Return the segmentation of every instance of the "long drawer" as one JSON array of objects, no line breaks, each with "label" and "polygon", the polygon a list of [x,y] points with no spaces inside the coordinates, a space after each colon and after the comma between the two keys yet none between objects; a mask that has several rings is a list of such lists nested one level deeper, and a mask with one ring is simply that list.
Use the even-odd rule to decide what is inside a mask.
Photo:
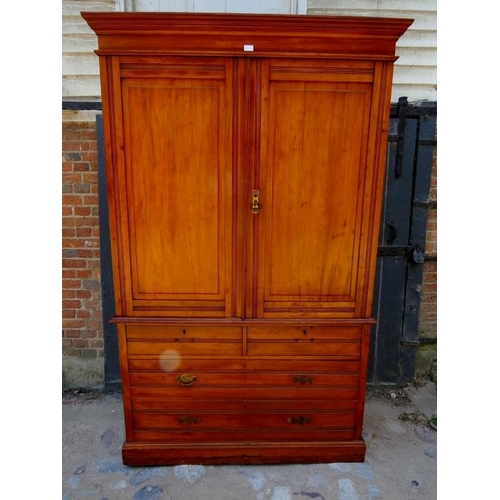
[{"label": "long drawer", "polygon": [[157,429],[139,430],[133,432],[133,440],[137,442],[168,443],[184,444],[189,443],[216,443],[221,446],[229,442],[245,442],[250,446],[256,442],[267,443],[275,442],[277,447],[282,442],[319,442],[323,443],[330,442],[348,441],[353,439],[355,433],[353,429],[302,429],[296,430],[280,429],[275,427],[269,428],[259,427],[261,428],[235,429],[209,429],[171,430]]},{"label": "long drawer", "polygon": [[202,372],[196,371],[167,373],[159,371],[132,371],[129,376],[131,385],[151,385],[155,384],[188,387],[194,386],[219,385],[225,386],[229,385],[250,386],[257,385],[267,387],[287,385],[295,385],[308,387],[313,386],[358,386],[358,375],[354,373],[337,373],[331,374],[310,372],[302,373],[298,371],[289,374],[285,373],[265,372],[254,371],[250,372]]},{"label": "long drawer", "polygon": [[311,399],[297,398],[292,401],[288,400],[264,399],[233,399],[229,400],[209,398],[210,399],[195,399],[191,398],[181,399],[140,398],[131,400],[134,411],[141,412],[148,412],[211,411],[231,411],[235,412],[250,411],[265,411],[269,412],[280,411],[290,411],[291,408],[295,411],[307,411],[356,410],[357,401],[353,399],[350,400],[325,398],[319,399]]},{"label": "long drawer", "polygon": [[158,428],[167,429],[206,429],[211,428],[216,429],[261,428],[259,427],[272,428],[277,427],[292,430],[308,428],[350,428],[354,426],[355,420],[355,412],[338,412],[334,413],[328,412],[300,412],[288,411],[281,413],[204,413],[200,412],[168,413],[162,413],[134,412],[134,426],[136,430],[143,429],[154,429]]},{"label": "long drawer", "polygon": [[320,388],[292,386],[257,387],[219,386],[192,387],[187,393],[186,388],[157,385],[145,386],[131,386],[130,388],[130,395],[132,399],[149,399],[153,398],[168,399],[173,399],[232,400],[279,400],[308,399],[315,400],[328,398],[333,399],[358,399],[358,386]]},{"label": "long drawer", "polygon": [[359,361],[331,361],[324,358],[297,361],[293,360],[251,359],[241,356],[237,358],[202,359],[194,358],[182,358],[177,367],[163,368],[165,359],[159,357],[155,359],[138,358],[129,360],[129,375],[130,393],[133,400],[138,398],[185,399],[194,402],[200,400],[216,400],[235,401],[295,399],[308,400],[317,400],[356,399],[359,385]]},{"label": "long drawer", "polygon": [[250,358],[241,356],[204,358],[191,356],[181,358],[175,355],[162,354],[153,357],[149,356],[136,357],[128,359],[128,367],[130,371],[158,371],[171,372],[176,371],[193,372],[250,371],[266,371],[296,373],[305,373],[309,372],[320,373],[359,373],[360,364],[358,360],[343,360],[327,359],[323,357],[318,357],[307,359],[263,357],[259,358],[255,357]]},{"label": "long drawer", "polygon": [[215,412],[211,413],[191,411],[180,413],[134,412],[134,438],[139,441],[174,442],[183,442],[187,440],[197,442],[252,441],[260,440],[269,441],[285,441],[334,440],[352,439],[354,434],[355,416],[354,410],[345,409],[332,412],[317,412],[290,410],[278,413],[260,412],[248,413],[227,413]]}]

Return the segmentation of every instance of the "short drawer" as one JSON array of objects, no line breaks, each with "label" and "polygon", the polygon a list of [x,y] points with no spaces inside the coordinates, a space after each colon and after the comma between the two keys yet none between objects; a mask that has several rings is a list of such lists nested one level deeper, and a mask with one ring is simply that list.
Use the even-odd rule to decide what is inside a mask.
[{"label": "short drawer", "polygon": [[127,345],[128,356],[155,355],[169,355],[175,357],[186,355],[222,355],[226,356],[233,355],[240,355],[242,351],[242,342],[201,341],[203,340],[194,339],[183,341],[151,340],[129,339]]},{"label": "short drawer", "polygon": [[212,340],[212,339],[241,341],[242,337],[242,328],[237,326],[192,326],[138,325],[126,325],[127,339],[171,339],[175,341],[198,339]]},{"label": "short drawer", "polygon": [[144,325],[127,325],[126,329],[127,347],[128,356],[149,356],[156,355],[179,359],[186,355],[207,355],[236,356],[242,354],[242,328],[229,326],[184,326]]},{"label": "short drawer", "polygon": [[361,340],[362,327],[358,326],[343,326],[339,327],[335,326],[328,327],[320,326],[270,326],[248,327],[247,332],[248,341],[255,342],[268,340],[293,341],[301,342],[330,341]]},{"label": "short drawer", "polygon": [[361,348],[361,327],[356,326],[338,327],[329,327],[301,326],[287,327],[261,326],[248,328],[247,336],[248,344],[247,351],[249,356],[330,356],[339,359],[359,359]]}]

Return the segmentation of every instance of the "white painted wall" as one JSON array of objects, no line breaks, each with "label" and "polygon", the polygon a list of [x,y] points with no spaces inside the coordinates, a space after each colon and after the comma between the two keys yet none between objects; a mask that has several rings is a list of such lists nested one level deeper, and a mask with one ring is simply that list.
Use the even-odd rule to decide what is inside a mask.
[{"label": "white painted wall", "polygon": [[80,11],[113,11],[117,10],[116,0],[84,0],[78,1],[62,0],[62,99],[77,98],[87,99],[92,98],[100,99],[100,88],[98,59],[94,52],[97,48],[97,38],[84,19],[80,15]]},{"label": "white painted wall", "polygon": [[78,98],[83,99],[100,98],[100,89],[97,57],[93,51],[98,47],[95,35],[80,15],[80,11],[170,11],[203,12],[290,13],[318,15],[351,15],[414,18],[415,22],[397,44],[398,59],[395,66],[392,100],[395,103],[400,96],[407,96],[410,102],[422,100],[437,100],[437,0],[174,0],[62,0],[62,99]]},{"label": "white painted wall", "polygon": [[413,24],[398,42],[396,54],[400,57],[395,64],[391,102],[396,102],[400,96],[407,96],[410,102],[425,100],[437,101],[437,0],[308,0],[308,8],[307,13],[313,15],[349,15],[383,17],[394,17],[411,18],[415,20]]},{"label": "white painted wall", "polygon": [[305,14],[307,7],[307,0],[119,0],[121,10],[132,11],[194,12],[261,13],[280,14]]}]

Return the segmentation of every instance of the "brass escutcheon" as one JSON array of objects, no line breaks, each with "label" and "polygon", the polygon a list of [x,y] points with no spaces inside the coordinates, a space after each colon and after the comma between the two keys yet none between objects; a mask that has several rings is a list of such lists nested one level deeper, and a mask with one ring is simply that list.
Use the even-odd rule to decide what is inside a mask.
[{"label": "brass escutcheon", "polygon": [[194,375],[190,375],[186,373],[187,374],[179,375],[177,377],[177,381],[181,383],[182,385],[187,386],[192,385],[196,380],[196,376]]},{"label": "brass escutcheon", "polygon": [[299,383],[303,385],[307,383],[312,383],[313,379],[314,378],[306,375],[302,375],[300,376],[294,376],[293,379],[294,383]]},{"label": "brass escutcheon", "polygon": [[309,417],[299,416],[301,417],[292,417],[288,420],[293,424],[297,424],[299,425],[308,424],[311,422],[311,418]]},{"label": "brass escutcheon", "polygon": [[252,205],[251,207],[253,214],[256,214],[261,210],[262,206],[259,201],[260,197],[259,190],[253,190],[252,197]]},{"label": "brass escutcheon", "polygon": [[191,424],[196,424],[201,420],[197,417],[187,416],[186,417],[182,417],[178,419],[179,423],[182,424],[190,425]]}]

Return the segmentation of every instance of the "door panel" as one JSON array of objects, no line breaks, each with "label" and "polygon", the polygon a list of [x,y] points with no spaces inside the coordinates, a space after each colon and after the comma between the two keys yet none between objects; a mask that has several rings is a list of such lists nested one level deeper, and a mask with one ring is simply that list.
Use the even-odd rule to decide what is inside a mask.
[{"label": "door panel", "polygon": [[[341,70],[331,71],[331,81],[327,81],[329,74],[309,63],[306,67],[287,69],[288,82],[276,68],[264,82],[262,122],[267,121],[268,126],[264,127],[262,140],[264,154],[261,158],[259,185],[262,205],[259,228],[259,242],[260,248],[258,268],[259,283],[258,310],[261,317],[289,314],[303,316],[334,315],[352,318],[356,299],[358,258],[361,235],[361,205],[363,193],[366,150],[370,105],[371,83],[342,82]],[[367,77],[366,70],[360,76],[365,81]],[[313,81],[314,74],[319,74],[318,81]]]},{"label": "door panel", "polygon": [[[231,83],[227,81],[225,67],[220,65],[202,70],[185,71],[183,76],[179,76],[178,68],[172,63],[172,77],[168,79],[169,67],[165,62],[158,70],[162,77],[156,77],[150,69],[146,77],[135,76],[122,78],[126,186],[129,250],[125,254],[130,270],[129,307],[135,312],[145,315],[181,316],[185,315],[224,316],[230,308],[231,252],[231,186],[232,182],[230,101]],[[124,68],[124,73],[140,75],[141,69],[139,61],[136,68],[129,62]]]}]

